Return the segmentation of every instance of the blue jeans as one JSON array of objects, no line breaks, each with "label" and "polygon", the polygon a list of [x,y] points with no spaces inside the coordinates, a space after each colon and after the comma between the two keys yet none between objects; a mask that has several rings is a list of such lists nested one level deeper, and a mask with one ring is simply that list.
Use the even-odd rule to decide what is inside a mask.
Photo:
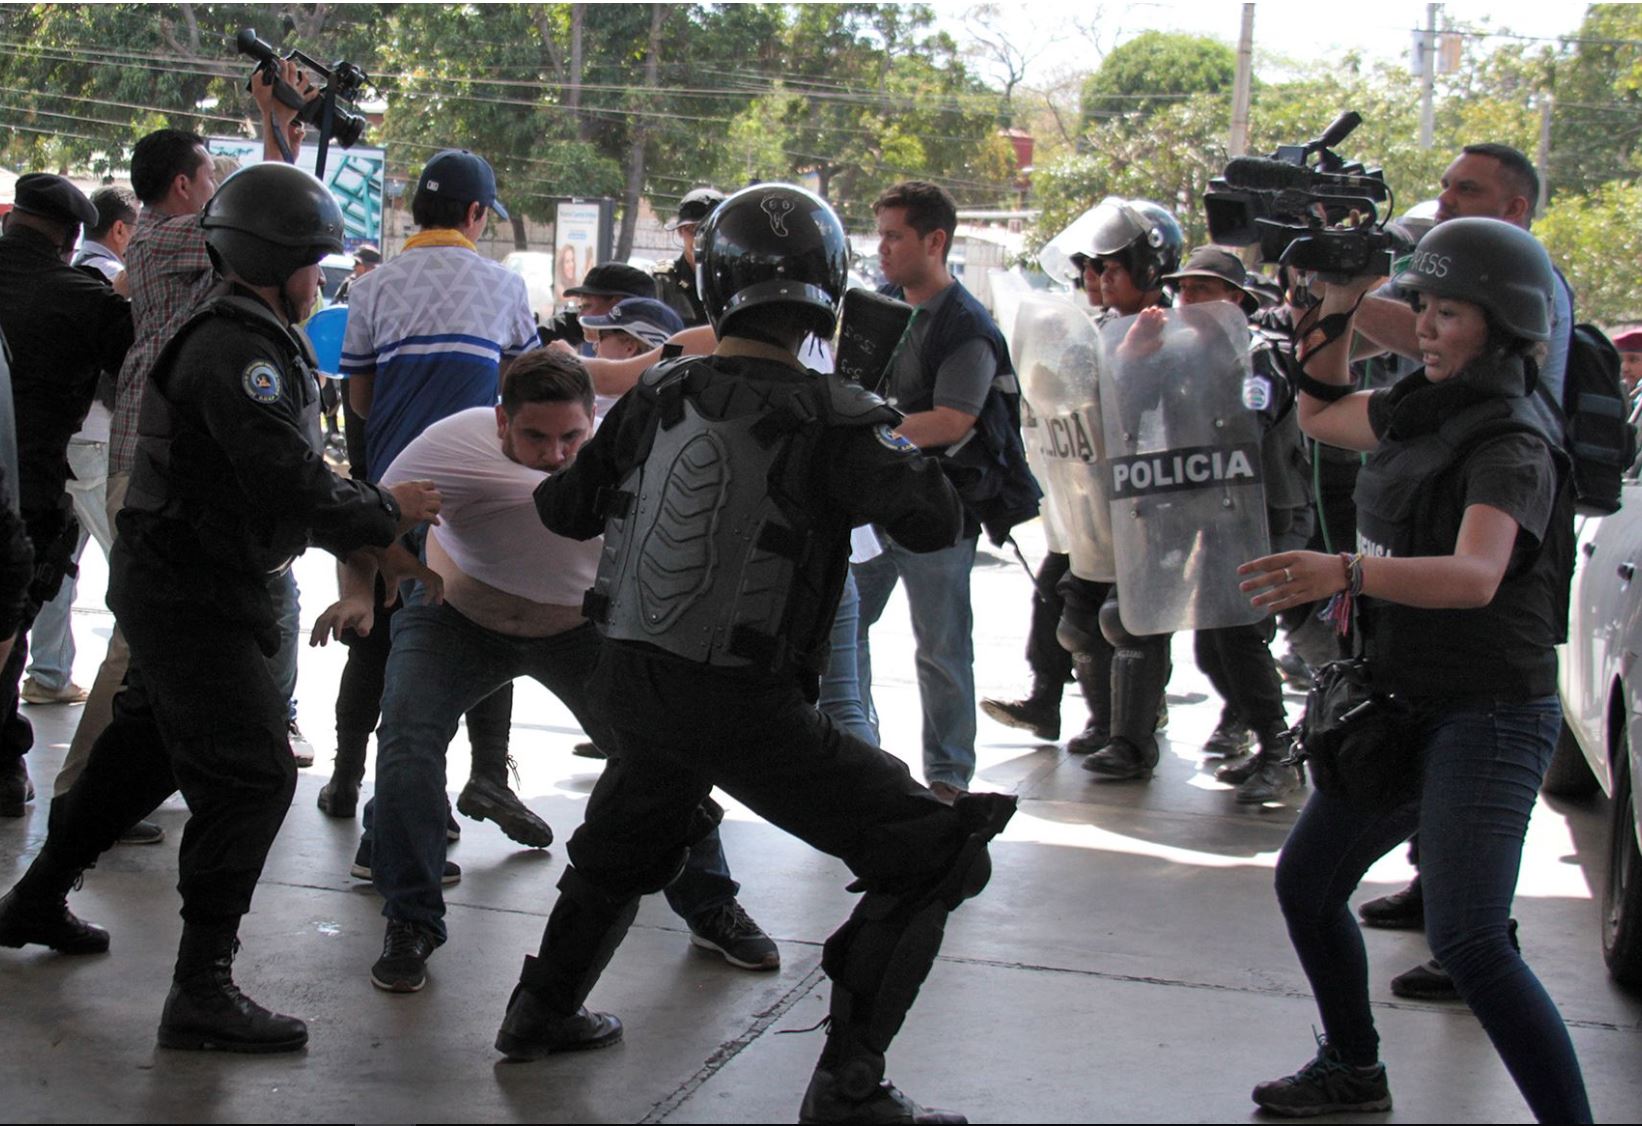
[{"label": "blue jeans", "polygon": [[905,583],[915,641],[916,669],[923,711],[923,757],[926,783],[942,782],[967,790],[975,769],[976,697],[974,682],[970,577],[976,553],[977,537],[966,538],[951,547],[928,553],[914,553],[895,543],[887,534],[881,534],[883,553],[852,568],[860,593],[860,622],[857,666],[863,702],[875,727],[878,720],[871,693],[870,627],[879,619],[898,580]]},{"label": "blue jeans", "polygon": [[1419,739],[1424,781],[1419,796],[1389,811],[1366,811],[1330,794],[1314,793],[1286,842],[1277,866],[1276,889],[1294,947],[1313,988],[1328,1041],[1351,1063],[1369,1063],[1378,1058],[1378,1039],[1370,1009],[1366,958],[1361,932],[1347,902],[1368,867],[1418,830],[1428,943],[1485,1030],[1539,1121],[1589,1122],[1591,1114],[1577,1058],[1558,1009],[1508,939],[1508,923],[1526,827],[1558,733],[1561,711],[1555,696],[1524,702],[1454,702],[1422,713],[1409,737]]},{"label": "blue jeans", "polygon": [[821,677],[817,707],[842,731],[872,746],[879,745],[878,731],[867,713],[857,668],[860,597],[853,573],[846,573],[846,581],[831,630],[827,663]]},{"label": "blue jeans", "polygon": [[[71,622],[71,611],[77,595],[77,578],[66,575],[56,596],[42,607],[29,630],[29,664],[25,673],[45,689],[60,690],[70,684],[76,651]],[[107,447],[105,443],[76,440],[69,443],[66,455],[73,476],[64,484],[82,530],[73,558],[77,565],[89,539],[95,539],[106,558],[113,542],[105,498]]]},{"label": "blue jeans", "polygon": [[[448,606],[406,605],[394,615],[378,739],[376,795],[368,814],[366,833],[372,844],[372,873],[388,918],[422,923],[444,940],[444,904],[440,882],[446,847],[446,752],[463,713],[518,676],[534,677],[566,705],[596,744],[608,751],[616,746],[607,727],[587,702],[586,683],[599,653],[600,639],[591,624],[545,638],[515,638],[483,628]],[[692,848],[682,874],[665,890],[671,908],[688,922],[734,899],[740,888],[730,875],[716,828]]]},{"label": "blue jeans", "polygon": [[298,658],[302,645],[300,615],[300,593],[293,570],[288,569],[284,572],[270,577],[269,587],[281,636],[280,648],[269,661],[271,673],[280,692],[287,703],[288,718],[294,722],[296,715],[295,693],[298,673]]}]

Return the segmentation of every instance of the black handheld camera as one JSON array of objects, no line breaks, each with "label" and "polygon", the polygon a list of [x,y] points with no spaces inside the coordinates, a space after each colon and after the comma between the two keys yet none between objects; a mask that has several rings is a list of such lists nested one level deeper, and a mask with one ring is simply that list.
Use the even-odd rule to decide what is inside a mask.
[{"label": "black handheld camera", "polygon": [[296,60],[323,79],[325,83],[319,96],[305,101],[297,91],[278,78],[278,64],[282,58],[270,44],[260,39],[253,28],[243,28],[235,36],[238,52],[259,60],[251,81],[266,70],[274,75],[275,97],[297,112],[298,118],[318,131],[320,150],[315,173],[322,177],[328,145],[331,140],[347,149],[362,140],[367,124],[366,119],[351,108],[369,79],[365,72],[351,62],[340,60],[327,66],[298,50],[289,51],[283,58]]},{"label": "black handheld camera", "polygon": [[1392,194],[1381,170],[1343,159],[1331,150],[1362,123],[1360,115],[1349,110],[1338,117],[1321,136],[1304,144],[1280,146],[1269,158],[1243,157],[1231,159],[1220,177],[1213,179],[1204,199],[1211,238],[1216,243],[1241,246],[1258,244],[1265,260],[1316,273],[1326,280],[1342,281],[1357,277],[1389,274],[1396,240],[1383,226]]}]

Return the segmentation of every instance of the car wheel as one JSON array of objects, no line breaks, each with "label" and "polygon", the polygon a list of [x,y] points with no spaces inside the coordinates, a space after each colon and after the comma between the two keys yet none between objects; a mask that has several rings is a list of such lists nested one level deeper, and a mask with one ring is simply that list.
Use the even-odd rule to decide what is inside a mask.
[{"label": "car wheel", "polygon": [[1642,858],[1637,841],[1637,826],[1627,743],[1623,738],[1619,742],[1613,788],[1608,882],[1603,901],[1603,952],[1610,974],[1619,984],[1632,988],[1642,988]]},{"label": "car wheel", "polygon": [[1600,786],[1570,728],[1564,723],[1553,755],[1543,779],[1541,789],[1548,796],[1560,798],[1585,798],[1595,793]]}]

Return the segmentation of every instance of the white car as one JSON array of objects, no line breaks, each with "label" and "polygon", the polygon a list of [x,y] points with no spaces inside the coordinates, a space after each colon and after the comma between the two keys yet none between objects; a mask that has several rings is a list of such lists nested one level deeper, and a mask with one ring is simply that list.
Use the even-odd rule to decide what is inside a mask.
[{"label": "white car", "polygon": [[1566,725],[1543,787],[1548,794],[1573,797],[1590,794],[1599,786],[1611,799],[1608,875],[1602,903],[1602,946],[1611,977],[1623,985],[1642,988],[1642,794],[1636,785],[1642,773],[1642,545],[1642,484],[1634,468],[1625,483],[1622,509],[1611,516],[1578,518],[1574,577],[1570,593],[1569,641],[1559,648],[1559,687]]}]

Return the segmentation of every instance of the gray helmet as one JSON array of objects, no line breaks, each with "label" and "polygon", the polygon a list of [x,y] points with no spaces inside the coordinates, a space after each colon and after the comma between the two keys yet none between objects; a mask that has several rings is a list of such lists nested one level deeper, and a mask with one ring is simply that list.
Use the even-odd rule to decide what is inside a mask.
[{"label": "gray helmet", "polygon": [[798,307],[808,313],[809,330],[819,337],[830,337],[835,327],[837,309],[847,286],[848,241],[840,220],[828,204],[807,190],[788,184],[760,184],[740,190],[715,207],[697,234],[699,291],[712,326],[721,338],[731,323],[759,307],[779,304]]},{"label": "gray helmet", "polygon": [[1143,292],[1160,288],[1164,276],[1179,269],[1184,240],[1179,224],[1166,209],[1150,201],[1106,197],[1093,213],[1088,254],[1097,257],[1114,257],[1123,262],[1136,286]]},{"label": "gray helmet", "polygon": [[219,272],[232,274],[252,286],[282,286],[295,271],[316,263],[327,254],[343,252],[344,221],[339,206],[321,181],[301,169],[279,162],[262,162],[230,175],[206,205],[201,220],[209,253]]},{"label": "gray helmet", "polygon": [[1420,240],[1407,269],[1395,279],[1401,287],[1436,296],[1468,301],[1483,307],[1498,326],[1514,336],[1535,341],[1548,340],[1550,333],[1550,309],[1555,287],[1554,271],[1546,250],[1530,233],[1508,222],[1491,218],[1455,218],[1439,224]]}]

